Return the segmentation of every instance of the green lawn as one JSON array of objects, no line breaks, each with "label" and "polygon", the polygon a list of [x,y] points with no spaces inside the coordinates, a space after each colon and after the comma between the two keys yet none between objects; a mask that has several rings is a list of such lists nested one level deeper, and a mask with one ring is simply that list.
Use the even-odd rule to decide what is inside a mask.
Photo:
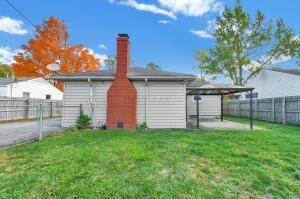
[{"label": "green lawn", "polygon": [[125,198],[296,198],[300,196],[300,127],[278,125],[259,122],[267,131],[188,131],[164,130],[145,132],[105,131],[91,132],[87,131],[77,132],[70,132],[47,138],[39,142],[23,145],[0,152],[0,198]]}]

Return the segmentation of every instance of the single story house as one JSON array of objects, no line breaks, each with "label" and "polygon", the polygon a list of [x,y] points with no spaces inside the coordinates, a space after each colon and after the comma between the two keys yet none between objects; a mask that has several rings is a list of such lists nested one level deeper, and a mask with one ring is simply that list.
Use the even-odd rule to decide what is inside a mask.
[{"label": "single story house", "polygon": [[63,92],[58,89],[50,83],[44,79],[42,78],[24,77],[16,78],[12,77],[10,78],[0,78],[0,96],[9,97],[15,97],[34,98],[41,99],[58,100],[62,100],[63,96]]},{"label": "single story house", "polygon": [[[117,62],[116,70],[102,70],[94,72],[85,72],[65,74],[56,74],[51,77],[54,80],[64,82],[63,110],[62,127],[69,127],[76,126],[76,120],[79,116],[80,110],[92,117],[92,126],[99,127],[105,124],[108,129],[114,129],[118,128],[125,129],[134,129],[138,126],[146,122],[147,126],[152,129],[163,128],[172,128],[185,129],[187,124],[187,119],[196,115],[196,105],[193,96],[189,96],[188,92],[193,93],[195,88],[202,87],[195,81],[196,75],[156,70],[150,70],[145,68],[135,67],[130,67],[130,47],[129,36],[126,34],[119,34],[117,41]],[[200,117],[207,117],[211,118],[219,117],[221,113],[221,100],[220,96],[207,95],[202,97],[200,104]],[[213,88],[214,91],[222,92]],[[203,93],[209,94],[207,91]]]}]

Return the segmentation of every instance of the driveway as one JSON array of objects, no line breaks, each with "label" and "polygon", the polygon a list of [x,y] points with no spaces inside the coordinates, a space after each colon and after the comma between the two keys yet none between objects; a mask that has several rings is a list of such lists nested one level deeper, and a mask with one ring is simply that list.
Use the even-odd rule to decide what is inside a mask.
[{"label": "driveway", "polygon": [[[37,137],[37,122],[35,121],[32,121],[28,122],[19,122],[4,124],[0,124],[0,149],[11,145],[15,145],[24,142],[36,139]],[[59,118],[57,119],[52,119],[44,120],[43,123],[43,135],[45,136],[55,132],[60,131],[62,130],[61,123],[61,119]]]}]

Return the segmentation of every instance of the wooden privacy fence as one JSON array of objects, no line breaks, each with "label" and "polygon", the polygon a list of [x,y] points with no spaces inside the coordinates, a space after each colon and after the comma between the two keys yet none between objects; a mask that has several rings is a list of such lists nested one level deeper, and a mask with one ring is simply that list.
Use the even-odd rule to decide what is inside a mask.
[{"label": "wooden privacy fence", "polygon": [[[274,122],[279,122],[284,124],[288,123],[293,124],[300,124],[300,96],[293,96],[289,97],[268,98],[260,99],[253,99],[253,118],[261,120],[269,121]],[[243,117],[250,117],[250,100],[240,100],[238,101],[229,101],[223,105],[224,115]]]},{"label": "wooden privacy fence", "polygon": [[39,104],[42,104],[43,110],[43,117],[57,117],[62,115],[62,101],[54,100],[34,99],[28,98],[30,99],[22,98],[0,97],[0,121],[7,121],[12,120],[25,119],[36,118],[38,115],[38,108]]}]

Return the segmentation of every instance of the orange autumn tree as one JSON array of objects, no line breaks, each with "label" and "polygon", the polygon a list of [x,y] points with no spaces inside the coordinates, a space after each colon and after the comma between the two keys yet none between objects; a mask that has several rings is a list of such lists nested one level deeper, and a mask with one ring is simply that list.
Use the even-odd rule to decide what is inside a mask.
[{"label": "orange autumn tree", "polygon": [[[22,50],[15,58],[16,63],[12,64],[13,71],[16,77],[42,77],[46,78],[55,72],[47,70],[47,65],[56,62],[56,60],[60,60],[60,68],[59,73],[81,72],[86,71],[95,71],[100,69],[99,59],[96,59],[82,44],[76,45],[71,45],[67,43],[68,37],[68,33],[66,25],[64,23],[53,17],[51,17],[44,21],[42,25],[37,28],[37,32],[34,38],[30,39],[27,45],[21,45]],[[61,89],[61,85],[56,85]]]}]

